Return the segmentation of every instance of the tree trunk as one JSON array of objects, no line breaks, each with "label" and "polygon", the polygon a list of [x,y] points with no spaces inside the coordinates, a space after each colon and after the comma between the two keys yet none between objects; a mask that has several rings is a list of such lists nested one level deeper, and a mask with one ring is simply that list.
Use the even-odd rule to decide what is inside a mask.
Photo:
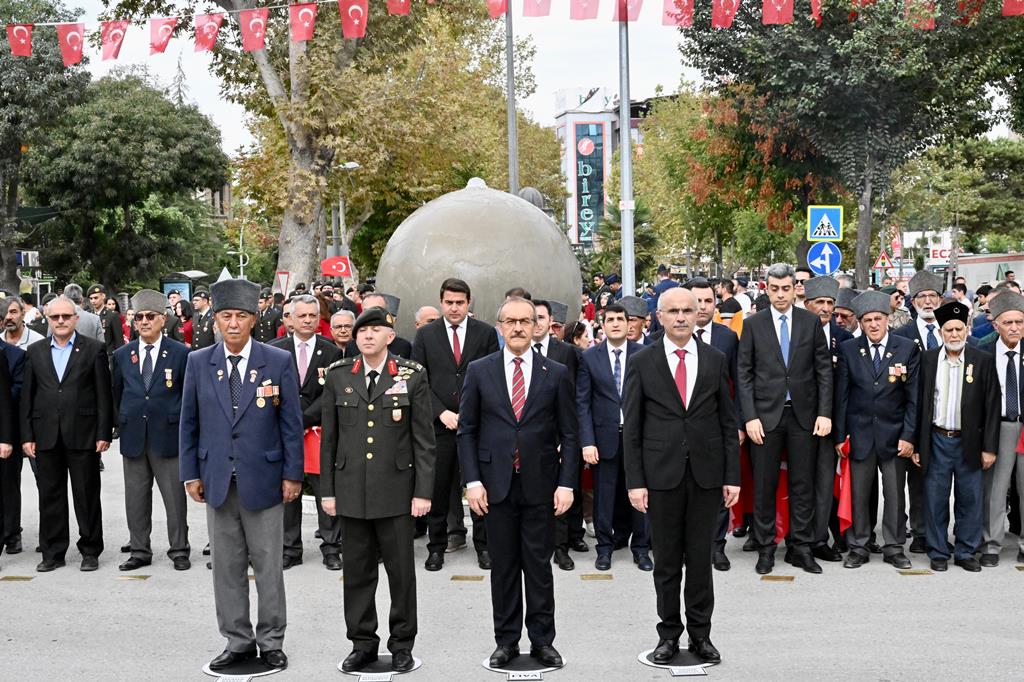
[{"label": "tree trunk", "polygon": [[857,288],[866,289],[869,283],[870,278],[872,231],[872,208],[873,176],[876,163],[876,159],[873,151],[868,151],[862,184],[862,191],[858,208],[857,238],[856,249],[856,270],[855,277]]},{"label": "tree trunk", "polygon": [[16,140],[11,145],[9,160],[0,176],[0,190],[3,200],[3,212],[0,218],[0,287],[11,292],[18,293],[21,282],[17,269],[15,240],[18,226],[17,217],[19,182],[21,154],[21,142]]}]

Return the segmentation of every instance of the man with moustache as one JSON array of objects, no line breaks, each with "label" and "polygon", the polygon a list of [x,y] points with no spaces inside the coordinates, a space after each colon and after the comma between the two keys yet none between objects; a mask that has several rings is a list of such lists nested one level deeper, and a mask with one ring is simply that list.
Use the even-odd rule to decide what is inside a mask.
[{"label": "man with moustache", "polygon": [[626,311],[628,318],[628,323],[627,340],[636,343],[645,344],[644,328],[646,319],[648,313],[648,303],[644,299],[634,296],[626,296],[617,301]]},{"label": "man with moustache", "polygon": [[441,316],[440,311],[436,308],[432,306],[423,306],[417,310],[414,317],[414,325],[416,329],[418,329],[432,322]]},{"label": "man with moustache", "polygon": [[336,348],[340,351],[340,358],[344,358],[351,357],[358,353],[357,347],[352,337],[352,331],[356,318],[356,314],[346,309],[341,309],[333,314],[330,321],[332,337]]},{"label": "man with moustache", "polygon": [[633,361],[625,382],[623,439],[627,488],[634,508],[649,515],[657,558],[654,575],[659,617],[658,644],[653,653],[653,662],[667,665],[676,654],[684,627],[680,611],[680,585],[685,564],[684,600],[690,651],[705,663],[720,663],[721,655],[709,638],[714,600],[711,560],[714,531],[720,508],[733,506],[739,498],[740,472],[735,404],[730,394],[728,358],[708,344],[698,342],[693,337],[698,302],[691,290],[676,287],[660,295],[657,313],[665,333],[662,341],[641,351]]},{"label": "man with moustache", "polygon": [[852,302],[861,292],[851,287],[845,287],[841,286],[837,295],[834,310],[835,319],[837,323],[854,337],[859,337],[862,333],[860,329],[858,321],[852,307]]},{"label": "man with moustache", "polygon": [[42,335],[27,327],[24,320],[25,311],[24,304],[18,297],[10,297],[5,300],[4,333],[3,340],[7,343],[26,351],[28,346],[35,342],[43,339]]}]

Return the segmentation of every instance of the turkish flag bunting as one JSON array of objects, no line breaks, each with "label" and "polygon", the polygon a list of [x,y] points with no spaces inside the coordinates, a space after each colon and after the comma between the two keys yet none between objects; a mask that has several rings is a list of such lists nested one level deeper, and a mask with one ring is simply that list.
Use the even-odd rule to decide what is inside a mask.
[{"label": "turkish flag bunting", "polygon": [[811,0],[811,17],[815,20],[816,26],[820,28],[822,24],[823,18],[821,10],[821,0]]},{"label": "turkish flag bunting", "polygon": [[550,15],[551,0],[523,0],[523,16],[528,17],[545,17]]},{"label": "turkish flag bunting", "polygon": [[625,21],[630,22],[635,22],[639,18],[639,14],[642,8],[643,0],[615,0],[615,7],[612,19],[614,23],[623,21],[622,16],[625,15]]},{"label": "turkish flag bunting", "polygon": [[501,17],[507,12],[508,4],[508,0],[487,0],[487,4],[490,18],[495,19]]},{"label": "turkish flag bunting", "polygon": [[10,24],[6,26],[8,40],[12,56],[17,56],[28,57],[32,56],[32,38],[33,24]]},{"label": "turkish flag bunting", "polygon": [[666,26],[693,27],[693,0],[664,0],[662,24]]},{"label": "turkish flag bunting", "polygon": [[905,0],[905,16],[914,28],[921,30],[934,30],[936,10],[934,3],[929,0]]},{"label": "turkish flag bunting", "polygon": [[741,0],[712,0],[712,28],[726,29],[731,28],[733,21],[738,9]]},{"label": "turkish flag bunting", "polygon": [[265,49],[265,32],[269,10],[265,8],[258,8],[240,11],[239,20],[242,37],[243,51],[250,52]]},{"label": "turkish flag bunting", "polygon": [[68,24],[58,24],[56,28],[62,57],[65,67],[79,64],[82,60],[82,56],[83,38],[85,30],[84,24],[80,23],[72,23]]},{"label": "turkish flag bunting", "polygon": [[290,20],[291,40],[294,42],[300,42],[312,40],[314,32],[318,6],[316,3],[303,3],[289,5]]},{"label": "turkish flag bunting", "polygon": [[849,456],[850,443],[848,437],[843,445],[844,456],[840,458],[839,469],[839,486],[837,515],[840,527],[840,534],[844,534],[852,525],[853,516],[852,509],[852,483]]},{"label": "turkish flag bunting", "polygon": [[793,0],[763,0],[763,25],[772,25],[789,24],[793,22]]},{"label": "turkish flag bunting", "polygon": [[208,15],[197,15],[195,18],[195,52],[204,52],[212,50],[217,39],[219,30],[224,18],[224,14],[212,14]]},{"label": "turkish flag bunting", "polygon": [[175,17],[159,18],[150,20],[150,54],[164,53],[173,35],[173,32],[179,20]]},{"label": "turkish flag bunting", "polygon": [[387,0],[387,10],[389,15],[409,15],[410,11],[410,4],[409,0]]},{"label": "turkish flag bunting", "polygon": [[1002,8],[1002,16],[1006,17],[1009,16],[1017,16],[1024,15],[1024,0],[1004,0]]},{"label": "turkish flag bunting", "polygon": [[364,38],[366,31],[366,24],[368,9],[368,0],[340,0],[338,5],[341,20],[344,38],[349,39],[355,39]]},{"label": "turkish flag bunting", "polygon": [[977,16],[983,8],[984,0],[959,0],[957,4],[958,8],[958,16],[953,23],[960,25],[968,25],[972,24]]},{"label": "turkish flag bunting", "polygon": [[101,22],[101,33],[102,55],[102,60],[117,60],[123,40],[129,24],[128,20],[117,20],[115,21]]}]

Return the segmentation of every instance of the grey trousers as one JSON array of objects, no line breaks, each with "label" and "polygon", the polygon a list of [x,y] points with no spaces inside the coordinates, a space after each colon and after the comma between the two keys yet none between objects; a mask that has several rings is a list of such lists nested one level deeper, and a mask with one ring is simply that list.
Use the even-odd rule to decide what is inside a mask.
[{"label": "grey trousers", "polygon": [[156,457],[147,449],[138,457],[123,457],[123,473],[125,493],[125,505],[132,557],[148,561],[152,559],[151,541],[153,496],[152,489],[155,481],[165,507],[169,548],[167,555],[172,559],[179,556],[189,557],[189,550],[186,499],[184,488],[179,479],[179,462],[177,457]]},{"label": "grey trousers", "polygon": [[[246,652],[258,646],[262,651],[282,649],[286,625],[286,603],[282,564],[283,524],[283,503],[258,511],[246,510],[240,503],[236,485],[233,480],[223,505],[217,509],[207,504],[207,519],[211,548],[214,593],[219,631],[227,640],[227,651]],[[258,597],[258,620],[254,637],[250,614],[248,564],[252,560]]]},{"label": "grey trousers", "polygon": [[904,490],[907,473],[907,459],[896,456],[881,460],[873,453],[863,460],[850,460],[852,487],[853,526],[847,535],[851,550],[865,556],[869,554],[867,545],[871,540],[872,526],[870,505],[873,482],[877,471],[881,471],[883,508],[882,522],[883,538],[883,555],[890,556],[901,553],[906,539],[906,524],[907,520]]},{"label": "grey trousers", "polygon": [[[1016,447],[1023,426],[1018,422],[1002,422],[1000,426],[1000,434],[996,464],[983,472],[984,496],[983,542],[981,548],[983,554],[999,554],[1002,548],[1006,532],[1007,512],[1007,495],[1016,462],[1017,492],[1024,504],[1024,456],[1019,462]],[[1020,551],[1024,551],[1024,537],[1018,541]]]}]

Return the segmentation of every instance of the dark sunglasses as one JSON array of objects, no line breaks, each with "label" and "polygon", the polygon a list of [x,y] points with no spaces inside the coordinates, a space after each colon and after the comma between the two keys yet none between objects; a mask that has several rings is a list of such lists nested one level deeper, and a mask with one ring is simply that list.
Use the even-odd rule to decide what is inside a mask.
[{"label": "dark sunglasses", "polygon": [[64,321],[72,319],[76,314],[51,314],[46,317],[51,321]]},{"label": "dark sunglasses", "polygon": [[148,312],[146,313],[136,313],[135,318],[137,320],[151,321],[156,319],[160,315],[157,313]]}]

